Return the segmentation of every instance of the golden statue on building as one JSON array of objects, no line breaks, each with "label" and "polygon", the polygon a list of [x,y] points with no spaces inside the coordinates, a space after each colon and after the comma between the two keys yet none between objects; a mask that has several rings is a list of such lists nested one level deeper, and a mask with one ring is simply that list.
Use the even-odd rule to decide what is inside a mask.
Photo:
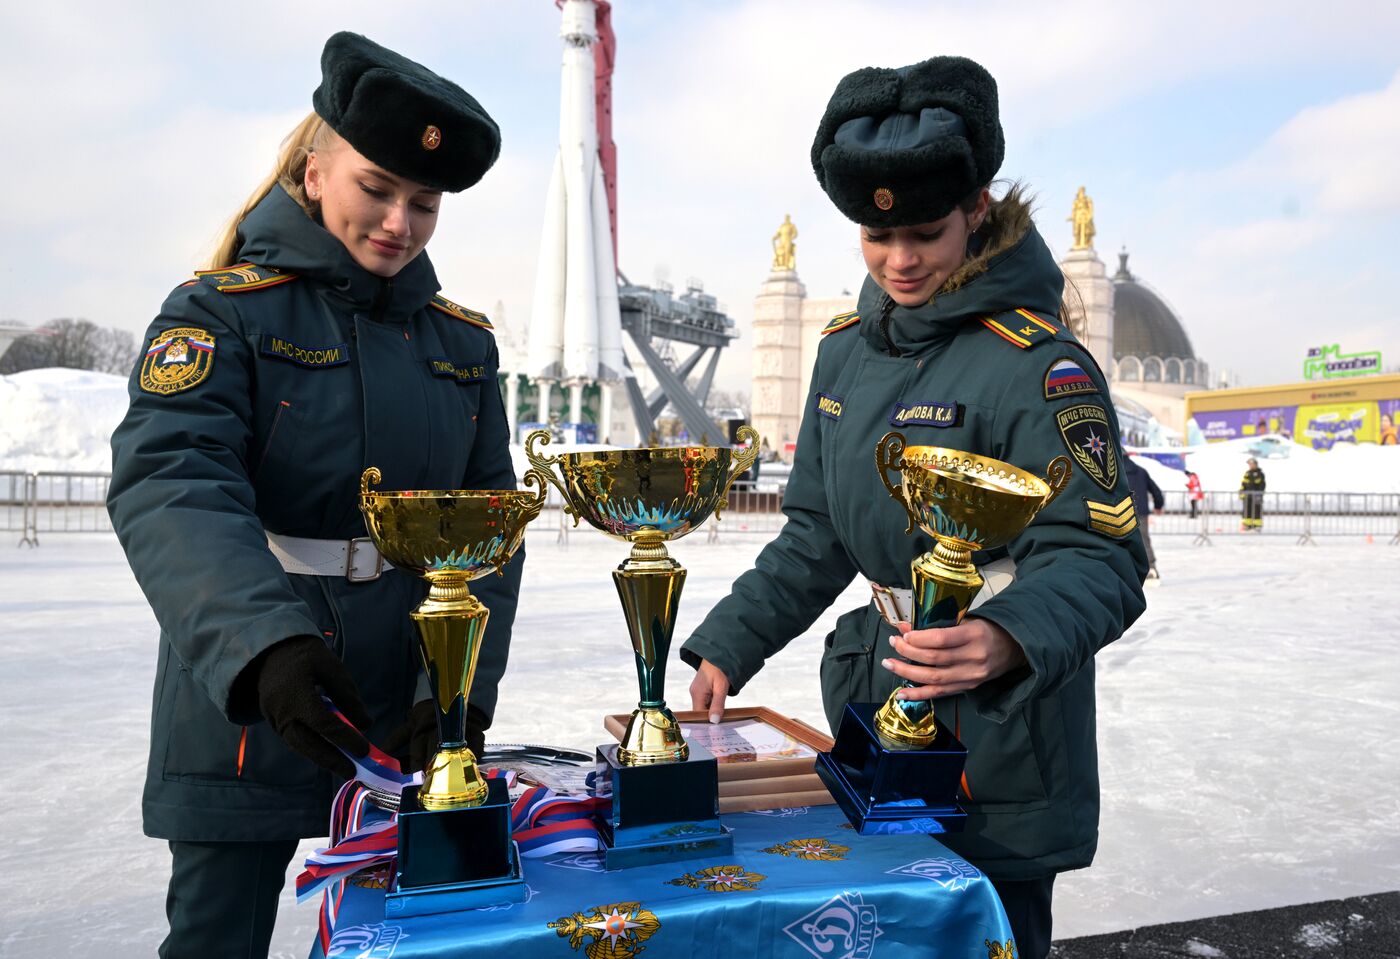
[{"label": "golden statue on building", "polygon": [[1096,234],[1093,218],[1094,214],[1093,200],[1087,196],[1085,189],[1082,185],[1075,196],[1071,215],[1068,219],[1073,225],[1074,242],[1071,250],[1093,249],[1093,239]]},{"label": "golden statue on building", "polygon": [[772,238],[774,254],[772,265],[773,271],[795,271],[795,240],[798,235],[797,229],[788,214]]}]

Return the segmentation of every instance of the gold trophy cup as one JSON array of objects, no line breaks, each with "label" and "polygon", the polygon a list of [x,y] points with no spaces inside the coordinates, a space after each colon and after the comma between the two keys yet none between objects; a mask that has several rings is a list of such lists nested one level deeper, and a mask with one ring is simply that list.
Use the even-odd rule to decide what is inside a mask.
[{"label": "gold trophy cup", "polygon": [[[915,629],[953,626],[961,621],[984,581],[971,561],[971,552],[1008,545],[1067,484],[1071,471],[1068,457],[1058,456],[1048,466],[1049,481],[992,458],[940,447],[907,446],[904,435],[890,431],[876,445],[875,462],[883,484],[908,513],[908,534],[917,526],[935,539],[935,548],[912,561],[913,600],[908,620]],[[937,832],[959,827],[965,815],[956,802],[956,790],[967,752],[951,733],[941,736],[931,700],[900,700],[897,687],[884,704],[847,704],[832,752],[818,757],[818,771],[856,829],[863,833]],[[915,686],[906,679],[899,688]]]},{"label": "gold trophy cup", "polygon": [[537,487],[534,493],[516,490],[458,491],[430,490],[377,491],[370,488],[381,481],[381,471],[371,466],[361,476],[360,506],[371,541],[389,563],[427,579],[430,593],[410,614],[419,632],[419,650],[437,709],[440,747],[428,764],[414,804],[407,789],[399,808],[398,857],[393,884],[386,894],[386,914],[401,918],[525,900],[527,894],[517,849],[511,837],[509,796],[503,779],[485,780],[466,741],[467,706],[490,610],[469,592],[468,582],[494,572],[500,574],[521,545],[528,522],[538,516],[547,494],[543,477],[528,472],[524,483]]},{"label": "gold trophy cup", "polygon": [[[546,455],[535,447],[550,443],[550,432],[537,429],[526,438],[526,454],[534,472],[544,473],[561,493],[565,508],[577,524],[581,518],[603,533],[632,543],[631,555],[612,574],[622,604],[635,658],[641,695],[618,747],[600,747],[600,763],[607,766],[614,796],[614,814],[601,824],[609,841],[608,868],[687,857],[691,854],[658,837],[667,828],[696,835],[719,830],[713,757],[702,757],[709,770],[696,760],[664,698],[665,671],[686,570],[668,554],[666,543],[688,534],[727,506],[727,494],[735,479],[749,469],[758,455],[759,435],[746,425],[737,434],[749,447],[737,453],[727,447],[681,447],[621,449]],[[646,852],[631,857],[620,851],[623,846],[648,847]],[[645,767],[655,771],[642,776],[625,772]],[[693,808],[687,811],[682,808],[693,797]],[[630,798],[625,802],[617,797],[624,791]]]},{"label": "gold trophy cup", "polygon": [[370,489],[381,481],[380,470],[370,466],[361,477],[360,505],[371,541],[389,563],[425,578],[431,584],[427,598],[409,614],[418,626],[420,653],[438,711],[441,747],[428,764],[418,798],[424,810],[443,810],[480,805],[487,797],[487,784],[465,739],[468,700],[490,611],[469,591],[468,582],[494,572],[501,573],[523,541],[527,523],[538,516],[546,495],[541,477],[527,473],[525,484],[539,486],[537,493],[513,490],[471,491],[420,490],[383,492]]}]

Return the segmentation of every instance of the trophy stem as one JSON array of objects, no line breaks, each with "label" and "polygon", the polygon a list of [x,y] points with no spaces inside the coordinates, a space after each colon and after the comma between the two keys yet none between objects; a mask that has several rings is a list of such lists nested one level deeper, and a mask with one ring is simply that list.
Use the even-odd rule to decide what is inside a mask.
[{"label": "trophy stem", "polygon": [[430,594],[411,614],[419,630],[420,652],[437,709],[441,747],[428,764],[418,798],[425,809],[439,810],[475,806],[487,800],[488,787],[476,764],[476,757],[466,744],[467,704],[490,611],[469,592],[465,576],[453,576],[440,572],[433,576]]},{"label": "trophy stem", "polygon": [[[913,587],[912,625],[914,629],[944,628],[959,624],[984,581],[970,560],[971,550],[959,541],[938,538],[934,550],[917,557],[911,564]],[[912,688],[915,684],[905,679],[874,716],[877,732],[891,748],[927,748],[936,739],[937,727],[931,700],[905,701],[897,698],[898,688]]]},{"label": "trophy stem", "polygon": [[630,557],[612,573],[623,608],[635,656],[641,699],[630,720],[618,753],[621,763],[628,766],[681,761],[690,755],[679,725],[666,705],[664,695],[665,674],[679,600],[687,571],[667,553],[663,536],[658,530],[643,530],[636,533]]}]

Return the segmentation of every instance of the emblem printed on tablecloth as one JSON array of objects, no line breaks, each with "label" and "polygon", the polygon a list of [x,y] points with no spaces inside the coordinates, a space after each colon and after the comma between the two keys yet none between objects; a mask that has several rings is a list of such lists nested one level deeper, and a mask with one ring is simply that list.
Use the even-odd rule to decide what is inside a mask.
[{"label": "emblem printed on tablecloth", "polygon": [[538,891],[527,883],[525,885],[525,898],[519,902],[503,902],[485,906],[475,907],[476,911],[484,912],[497,911],[507,911],[513,908],[517,905],[526,904],[530,902],[538,895]]},{"label": "emblem printed on tablecloth", "polygon": [[389,889],[390,866],[387,864],[382,866],[365,870],[353,874],[347,879],[350,885],[362,888],[385,890]]},{"label": "emblem printed on tablecloth", "polygon": [[[591,907],[547,924],[560,938],[568,938],[570,947],[577,951],[583,946],[587,959],[631,959],[644,950],[643,944],[661,928],[661,922],[655,914],[643,908],[639,902],[620,902]],[[593,940],[584,947],[585,938]]]},{"label": "emblem printed on tablecloth", "polygon": [[1097,404],[1082,404],[1065,408],[1056,414],[1056,421],[1066,447],[1076,461],[1097,484],[1106,490],[1112,492],[1118,480],[1118,463],[1116,446],[1105,409]]},{"label": "emblem printed on tablecloth", "polygon": [[1016,959],[1016,953],[1014,939],[1007,939],[1004,944],[996,941],[988,940],[984,939],[984,945],[988,951],[988,959]]},{"label": "emblem printed on tablecloth", "polygon": [[968,887],[971,882],[982,878],[982,873],[975,867],[963,860],[951,858],[929,858],[914,861],[886,872],[892,875],[907,875],[928,879],[943,888],[952,891],[959,891]]},{"label": "emblem printed on tablecloth", "polygon": [[325,954],[326,959],[359,959],[366,956],[375,959],[391,959],[400,943],[407,938],[401,926],[389,923],[376,923],[351,926],[335,930]]},{"label": "emblem printed on tablecloth", "polygon": [[876,939],[882,934],[875,905],[865,903],[859,891],[847,891],[833,898],[785,927],[784,932],[813,956],[823,959],[870,959],[874,952]]},{"label": "emblem printed on tablecloth", "polygon": [[668,881],[668,884],[719,893],[750,891],[756,890],[761,882],[766,879],[766,875],[747,872],[741,865],[725,865],[702,869]]},{"label": "emblem printed on tablecloth", "polygon": [[824,838],[806,838],[792,840],[763,849],[764,853],[779,855],[807,860],[831,861],[844,860],[850,849],[846,846],[834,843]]},{"label": "emblem printed on tablecloth", "polygon": [[572,855],[552,857],[544,860],[542,864],[560,868],[602,873],[606,871],[603,856],[600,852],[587,852]]},{"label": "emblem printed on tablecloth", "polygon": [[138,383],[143,391],[158,395],[168,395],[190,389],[202,383],[211,373],[215,349],[215,338],[205,330],[197,328],[171,328],[154,337],[143,359]]},{"label": "emblem printed on tablecloth", "polygon": [[793,818],[808,814],[810,807],[789,807],[783,808],[747,811],[747,814],[752,815],[776,818]]}]

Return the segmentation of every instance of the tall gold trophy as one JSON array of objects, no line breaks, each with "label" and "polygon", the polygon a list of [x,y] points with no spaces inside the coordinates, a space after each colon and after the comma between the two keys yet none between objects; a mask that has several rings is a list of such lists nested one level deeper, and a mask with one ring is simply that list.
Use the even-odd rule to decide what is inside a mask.
[{"label": "tall gold trophy", "polygon": [[[907,446],[904,435],[890,431],[876,445],[875,462],[884,485],[908,513],[907,535],[917,526],[936,540],[934,549],[917,557],[911,564],[913,593],[909,621],[915,629],[946,627],[960,623],[984,582],[970,558],[973,552],[1001,547],[1011,542],[1065,488],[1072,470],[1068,458],[1059,455],[1048,465],[1048,481],[992,458],[940,447]],[[817,770],[855,828],[862,833],[940,832],[960,828],[965,815],[955,798],[967,749],[935,718],[932,701],[899,700],[897,688],[883,704],[847,704],[832,752],[818,756]],[[904,680],[899,688],[910,688],[917,684]]]},{"label": "tall gold trophy", "polygon": [[726,447],[699,446],[610,450],[547,455],[535,448],[550,443],[549,431],[537,430],[526,438],[526,453],[533,472],[544,473],[562,494],[566,512],[609,535],[633,543],[629,557],[613,573],[634,652],[641,695],[620,744],[598,747],[599,789],[612,797],[611,808],[598,817],[607,846],[605,861],[609,869],[728,852],[733,840],[718,820],[717,770],[713,757],[701,747],[688,744],[664,699],[665,672],[686,569],[668,555],[666,544],[700,527],[712,513],[718,518],[734,480],[752,466],[759,449],[759,435],[746,425],[737,432],[750,446],[739,454]]},{"label": "tall gold trophy", "polygon": [[490,611],[469,591],[469,581],[503,570],[523,541],[526,525],[539,514],[545,499],[545,479],[531,471],[524,481],[538,490],[444,491],[438,490],[372,491],[381,480],[380,470],[371,466],[361,477],[360,506],[371,541],[389,563],[427,579],[430,593],[410,614],[419,631],[419,650],[438,712],[440,747],[427,766],[422,787],[406,791],[400,801],[398,870],[395,885],[386,898],[386,912],[404,917],[523,900],[526,894],[517,851],[510,835],[509,797],[503,780],[485,780],[466,741],[467,704]]}]

